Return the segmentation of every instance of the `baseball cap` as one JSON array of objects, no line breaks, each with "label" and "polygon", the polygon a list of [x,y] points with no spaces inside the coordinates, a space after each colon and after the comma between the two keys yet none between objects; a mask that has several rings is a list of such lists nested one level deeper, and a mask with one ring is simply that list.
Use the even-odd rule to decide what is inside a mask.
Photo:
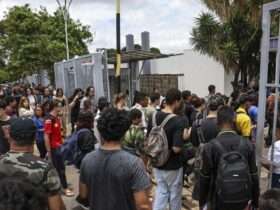
[{"label": "baseball cap", "polygon": [[19,141],[24,140],[28,138],[33,138],[36,132],[36,128],[34,124],[32,119],[28,118],[21,117],[14,119],[11,121],[10,130],[10,134],[11,136],[15,141]]}]

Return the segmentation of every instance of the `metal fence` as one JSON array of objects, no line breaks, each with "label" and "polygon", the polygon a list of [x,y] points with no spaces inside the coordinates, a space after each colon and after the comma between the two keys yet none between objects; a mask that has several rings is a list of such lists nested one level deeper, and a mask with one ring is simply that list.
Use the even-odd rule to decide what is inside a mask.
[{"label": "metal fence", "polygon": [[89,86],[94,86],[96,93],[96,98],[103,96],[110,98],[110,92],[108,92],[109,87],[109,83],[107,67],[106,55],[102,53],[95,53],[89,55],[80,57],[66,61],[61,62],[54,64],[55,72],[55,83],[57,88],[62,88],[64,91],[66,96],[69,97],[73,92],[75,88],[80,88],[85,89]]}]

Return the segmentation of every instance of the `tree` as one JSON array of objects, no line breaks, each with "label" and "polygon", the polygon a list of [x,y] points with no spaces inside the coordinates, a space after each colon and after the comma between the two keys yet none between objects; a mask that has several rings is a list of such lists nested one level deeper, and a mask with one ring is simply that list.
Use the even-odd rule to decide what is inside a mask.
[{"label": "tree", "polygon": [[210,12],[203,12],[197,19],[196,17],[195,25],[192,31],[191,43],[194,47],[194,49],[215,59],[224,65],[226,71],[233,71],[235,75],[233,85],[236,88],[240,74],[243,85],[247,86],[248,75],[251,79],[258,72],[260,59],[260,42],[261,38],[260,13],[261,3],[267,1],[255,0],[225,0],[221,1],[217,0],[202,0],[203,3],[209,8]]},{"label": "tree", "polygon": [[[56,11],[53,15],[49,14],[46,9],[42,8],[37,12],[31,10],[28,4],[24,6],[16,6],[10,9],[3,19],[0,22],[0,33],[2,34],[0,38],[0,52],[4,57],[5,65],[4,69],[9,75],[10,79],[14,80],[19,78],[23,75],[27,75],[38,72],[42,70],[48,70],[50,76],[53,80],[53,67],[54,63],[63,60],[65,57],[65,50],[64,19],[61,10]],[[68,32],[69,30],[69,45],[71,56],[87,54],[88,52],[87,44],[92,41],[92,35],[89,30],[89,26],[84,26],[79,22],[69,18]]]}]

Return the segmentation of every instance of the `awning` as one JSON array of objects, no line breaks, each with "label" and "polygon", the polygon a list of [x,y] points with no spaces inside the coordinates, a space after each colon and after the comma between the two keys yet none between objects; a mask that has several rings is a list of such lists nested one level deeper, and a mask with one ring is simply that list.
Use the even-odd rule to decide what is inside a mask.
[{"label": "awning", "polygon": [[[156,53],[147,51],[139,50],[133,50],[135,51],[121,52],[121,59],[122,63],[136,62],[139,61],[149,60],[153,59],[164,58],[172,56],[175,56],[172,54],[168,55],[166,54]],[[111,64],[115,64],[116,62],[116,55],[114,54],[108,54],[108,63]]]}]

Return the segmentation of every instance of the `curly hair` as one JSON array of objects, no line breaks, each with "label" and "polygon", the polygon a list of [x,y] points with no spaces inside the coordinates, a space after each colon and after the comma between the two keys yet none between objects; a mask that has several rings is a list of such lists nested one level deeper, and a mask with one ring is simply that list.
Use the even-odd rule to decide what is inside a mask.
[{"label": "curly hair", "polygon": [[109,108],[102,114],[97,123],[97,127],[101,135],[105,141],[120,141],[121,139],[129,128],[131,124],[130,123],[129,116],[128,112],[124,111],[120,111],[114,108]]},{"label": "curly hair", "polygon": [[6,177],[0,180],[0,210],[39,210],[37,209],[45,210],[48,208],[47,197],[46,193],[44,193],[40,188],[36,187],[29,181],[20,177],[21,176],[18,176],[14,177]]}]

